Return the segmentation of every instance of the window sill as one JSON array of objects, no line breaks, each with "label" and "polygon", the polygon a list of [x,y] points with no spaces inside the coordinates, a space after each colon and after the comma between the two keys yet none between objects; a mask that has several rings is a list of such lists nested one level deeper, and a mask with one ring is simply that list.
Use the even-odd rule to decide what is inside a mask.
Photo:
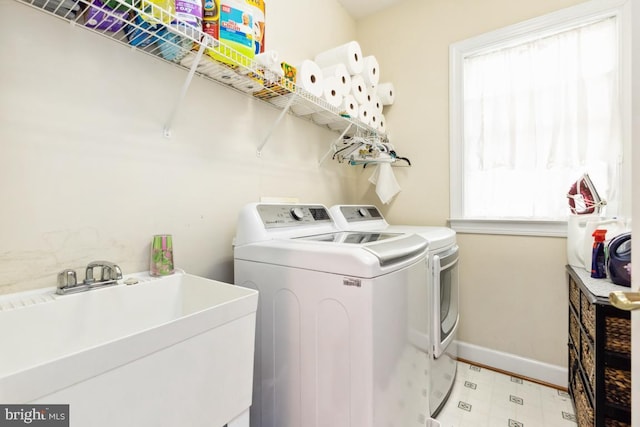
[{"label": "window sill", "polygon": [[458,233],[465,234],[488,234],[507,235],[530,236],[553,237],[567,237],[567,221],[537,220],[501,219],[448,219],[449,226]]}]

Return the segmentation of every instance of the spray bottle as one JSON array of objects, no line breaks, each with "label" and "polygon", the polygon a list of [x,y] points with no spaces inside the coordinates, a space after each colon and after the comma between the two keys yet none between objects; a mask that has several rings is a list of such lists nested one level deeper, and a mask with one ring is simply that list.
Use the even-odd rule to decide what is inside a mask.
[{"label": "spray bottle", "polygon": [[607,230],[605,229],[596,229],[593,233],[594,240],[592,252],[592,258],[591,277],[596,278],[606,278],[605,255],[605,237]]}]

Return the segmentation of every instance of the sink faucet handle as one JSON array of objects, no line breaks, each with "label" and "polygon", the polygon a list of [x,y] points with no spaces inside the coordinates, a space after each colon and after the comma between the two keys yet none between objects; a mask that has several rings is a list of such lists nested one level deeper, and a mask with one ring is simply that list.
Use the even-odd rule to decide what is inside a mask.
[{"label": "sink faucet handle", "polygon": [[117,264],[113,264],[103,266],[102,271],[102,281],[111,280],[120,280],[123,278],[121,269]]},{"label": "sink faucet handle", "polygon": [[122,272],[119,266],[111,262],[107,261],[93,261],[88,264],[86,268],[86,274],[85,283],[90,284],[95,282],[95,278],[93,276],[93,270],[96,266],[101,268],[101,282],[109,281],[118,280],[122,279]]},{"label": "sink faucet handle", "polygon": [[70,269],[66,269],[58,273],[57,280],[57,285],[58,289],[73,287],[77,285],[77,278],[75,270]]}]

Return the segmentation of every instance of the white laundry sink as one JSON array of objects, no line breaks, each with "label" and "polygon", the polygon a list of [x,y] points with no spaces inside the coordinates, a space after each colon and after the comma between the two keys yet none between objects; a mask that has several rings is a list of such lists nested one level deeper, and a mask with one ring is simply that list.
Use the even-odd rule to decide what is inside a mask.
[{"label": "white laundry sink", "polygon": [[153,278],[143,273],[126,276],[140,280],[135,286],[122,284],[70,295],[55,295],[55,288],[0,297],[0,336],[3,342],[0,357],[0,399],[1,403],[70,404],[71,426],[201,426],[222,426],[244,413],[251,406],[255,321],[258,296],[256,291],[179,272],[162,278]]}]

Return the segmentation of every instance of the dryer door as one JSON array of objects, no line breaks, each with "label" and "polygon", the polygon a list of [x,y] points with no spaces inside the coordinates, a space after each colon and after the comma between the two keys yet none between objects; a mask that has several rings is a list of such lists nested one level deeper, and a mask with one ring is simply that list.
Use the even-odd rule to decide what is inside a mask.
[{"label": "dryer door", "polygon": [[438,358],[444,353],[448,345],[455,337],[455,333],[457,329],[459,317],[458,310],[458,247],[457,245],[447,251],[433,256],[433,290],[434,294],[433,303],[433,317],[434,347],[434,357]]}]

